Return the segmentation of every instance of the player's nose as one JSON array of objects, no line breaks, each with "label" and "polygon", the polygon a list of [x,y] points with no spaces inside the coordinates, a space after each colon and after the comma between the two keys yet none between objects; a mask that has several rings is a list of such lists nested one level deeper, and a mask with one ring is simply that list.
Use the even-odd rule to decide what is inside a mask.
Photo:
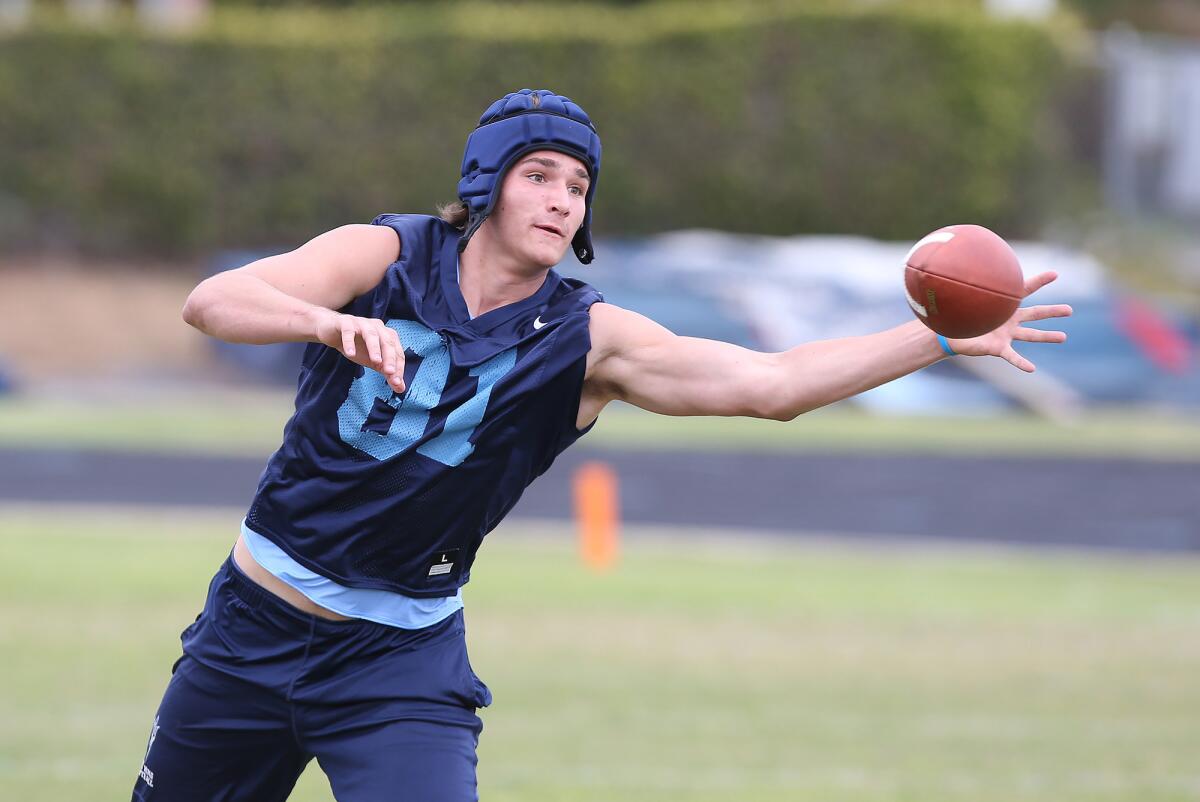
[{"label": "player's nose", "polygon": [[547,194],[547,208],[551,211],[565,216],[570,213],[571,202],[570,189],[565,184],[554,186]]}]

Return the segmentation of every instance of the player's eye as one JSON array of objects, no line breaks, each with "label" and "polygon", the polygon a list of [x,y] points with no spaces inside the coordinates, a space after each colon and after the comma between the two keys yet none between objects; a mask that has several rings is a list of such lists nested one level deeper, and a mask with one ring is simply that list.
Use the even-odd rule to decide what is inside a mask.
[{"label": "player's eye", "polygon": [[538,172],[533,172],[528,174],[528,178],[536,183],[541,183],[545,182],[545,177],[542,173]]},{"label": "player's eye", "polygon": [[571,185],[569,189],[574,195],[578,196],[582,196],[585,194],[585,190],[579,185]]}]

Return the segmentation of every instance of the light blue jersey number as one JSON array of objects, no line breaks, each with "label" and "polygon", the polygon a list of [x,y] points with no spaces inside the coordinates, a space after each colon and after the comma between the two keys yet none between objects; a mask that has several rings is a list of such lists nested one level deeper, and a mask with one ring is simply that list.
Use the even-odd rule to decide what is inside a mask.
[{"label": "light blue jersey number", "polygon": [[[416,322],[404,320],[388,320],[386,325],[396,331],[403,346],[423,359],[404,394],[394,394],[381,373],[368,368],[351,385],[347,398],[338,411],[340,437],[349,445],[379,460],[386,460],[410,448],[424,436],[432,410],[438,403],[445,388],[451,365],[448,348],[437,333]],[[470,370],[470,375],[478,379],[477,390],[471,398],[451,411],[440,434],[419,447],[418,453],[452,467],[461,464],[475,449],[469,438],[483,419],[493,386],[515,366],[517,349],[511,348]],[[386,434],[363,428],[377,398],[396,409]]]}]

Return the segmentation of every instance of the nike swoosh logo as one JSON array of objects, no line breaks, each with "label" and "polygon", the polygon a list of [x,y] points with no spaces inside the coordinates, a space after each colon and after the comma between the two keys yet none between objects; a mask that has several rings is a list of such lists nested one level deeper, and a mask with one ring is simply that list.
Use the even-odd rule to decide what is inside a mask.
[{"label": "nike swoosh logo", "polygon": [[533,325],[534,329],[537,330],[541,328],[547,324],[542,321],[540,315],[534,320]]}]

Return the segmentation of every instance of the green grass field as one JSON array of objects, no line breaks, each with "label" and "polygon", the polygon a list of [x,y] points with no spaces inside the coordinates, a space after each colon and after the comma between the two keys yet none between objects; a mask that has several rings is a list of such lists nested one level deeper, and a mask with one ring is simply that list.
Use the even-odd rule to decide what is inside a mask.
[{"label": "green grass field", "polygon": [[[481,797],[489,802],[783,800],[858,801],[1195,800],[1200,792],[1200,559],[1107,557],[1080,553],[858,546],[640,531],[627,538],[620,567],[609,575],[592,575],[578,564],[570,531],[527,524],[497,531],[483,551],[466,595],[473,663],[495,692],[480,750]],[[200,608],[207,580],[230,548],[238,514],[9,508],[0,508],[0,797],[25,802],[127,798],[182,629]],[[329,800],[328,786],[313,764],[292,799]]]},{"label": "green grass field", "polygon": [[[582,443],[593,446],[754,451],[853,450],[936,453],[1102,456],[1200,460],[1200,418],[1143,411],[1091,412],[1068,424],[1017,414],[973,418],[873,416],[845,406],[815,411],[788,423],[737,418],[673,418],[648,414],[621,404],[612,405]],[[177,392],[131,398],[88,398],[78,401],[53,397],[0,399],[0,445],[112,448],[125,450],[267,455],[277,447],[293,401],[287,392],[220,392],[210,391],[185,394]]]}]

